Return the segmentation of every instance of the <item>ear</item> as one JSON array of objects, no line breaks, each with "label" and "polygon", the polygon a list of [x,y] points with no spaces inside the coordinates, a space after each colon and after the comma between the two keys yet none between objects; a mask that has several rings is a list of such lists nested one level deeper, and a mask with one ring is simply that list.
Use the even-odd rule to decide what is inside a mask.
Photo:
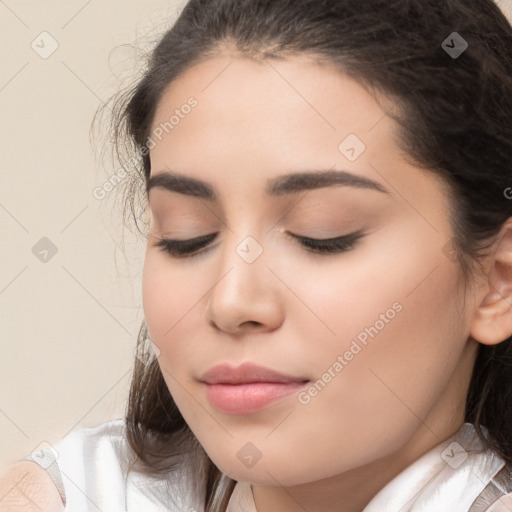
[{"label": "ear", "polygon": [[471,323],[471,336],[477,341],[486,345],[495,345],[512,336],[512,217],[506,221],[497,237],[497,247],[488,257],[490,258],[487,275],[482,286],[480,294],[477,298],[479,305],[475,311]]}]

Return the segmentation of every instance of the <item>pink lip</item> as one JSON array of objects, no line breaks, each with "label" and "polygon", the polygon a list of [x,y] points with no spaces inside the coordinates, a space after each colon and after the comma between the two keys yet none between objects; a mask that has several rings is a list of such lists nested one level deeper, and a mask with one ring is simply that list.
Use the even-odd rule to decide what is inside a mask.
[{"label": "pink lip", "polygon": [[286,375],[270,369],[250,363],[245,363],[237,367],[225,364],[215,366],[203,374],[200,379],[206,386],[206,394],[212,405],[223,412],[234,414],[246,414],[255,412],[269,405],[277,400],[289,395],[304,386],[308,379]]},{"label": "pink lip", "polygon": [[232,366],[226,363],[217,365],[211,368],[199,377],[199,380],[208,384],[244,384],[258,382],[288,383],[291,382],[304,382],[309,380],[303,377],[296,377],[283,374],[271,369],[248,362],[236,367]]},{"label": "pink lip", "polygon": [[249,414],[260,410],[278,400],[297,391],[305,385],[305,383],[296,382],[282,383],[258,382],[259,383],[239,384],[206,384],[206,390],[207,396],[211,404],[221,411],[230,414]]}]

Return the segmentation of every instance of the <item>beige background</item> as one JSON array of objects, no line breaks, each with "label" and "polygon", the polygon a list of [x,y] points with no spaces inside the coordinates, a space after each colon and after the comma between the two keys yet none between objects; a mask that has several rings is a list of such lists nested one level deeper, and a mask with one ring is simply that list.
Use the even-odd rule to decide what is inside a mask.
[{"label": "beige background", "polygon": [[[89,141],[89,128],[96,109],[125,83],[133,69],[134,53],[126,44],[149,46],[176,16],[184,2],[156,0],[127,0],[111,1],[63,0],[23,2],[18,0],[1,0],[0,5],[0,33],[3,40],[0,51],[0,135],[2,142],[0,181],[0,394],[0,471],[45,441],[53,444],[74,428],[94,425],[104,420],[123,416],[133,363],[133,351],[142,317],[140,282],[145,243],[125,230],[127,259],[120,247],[123,227],[115,203],[115,191],[100,202],[92,194],[94,188],[103,184],[117,169],[106,160],[103,166]],[[45,236],[57,247],[58,252],[44,264],[32,252],[32,247]],[[39,36],[45,30],[60,46],[45,60],[30,46],[34,39],[38,51],[49,51],[54,43],[46,36]]]},{"label": "beige background", "polygon": [[[0,176],[0,411],[0,473],[15,460],[31,452],[42,442],[55,443],[71,430],[123,416],[129,386],[135,343],[142,316],[140,282],[145,242],[126,231],[125,253],[119,248],[123,230],[114,192],[99,202],[91,193],[117,170],[115,166],[100,163],[89,142],[89,128],[96,108],[124,85],[134,71],[137,52],[127,44],[148,48],[177,15],[186,0],[108,0],[63,0],[23,2],[16,0],[0,0],[0,33],[3,40],[0,51],[0,133],[3,149]],[[31,250],[45,236],[58,250],[43,263]],[[499,3],[512,19],[512,0],[503,0]],[[45,55],[58,43],[58,48],[49,56]]]}]

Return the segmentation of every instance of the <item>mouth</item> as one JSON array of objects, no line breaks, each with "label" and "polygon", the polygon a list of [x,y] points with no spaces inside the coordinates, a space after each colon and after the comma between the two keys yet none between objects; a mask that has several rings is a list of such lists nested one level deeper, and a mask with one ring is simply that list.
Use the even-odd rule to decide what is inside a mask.
[{"label": "mouth", "polygon": [[237,384],[205,384],[207,398],[213,406],[222,412],[230,414],[248,414],[256,412],[282,399],[295,393],[305,386],[309,381],[303,382],[257,382]]},{"label": "mouth", "polygon": [[214,407],[222,412],[230,414],[249,414],[260,410],[298,391],[311,381],[306,378],[287,375],[272,369],[250,363],[245,363],[237,367],[225,364],[215,366],[203,374],[199,379],[205,386],[207,398]]}]

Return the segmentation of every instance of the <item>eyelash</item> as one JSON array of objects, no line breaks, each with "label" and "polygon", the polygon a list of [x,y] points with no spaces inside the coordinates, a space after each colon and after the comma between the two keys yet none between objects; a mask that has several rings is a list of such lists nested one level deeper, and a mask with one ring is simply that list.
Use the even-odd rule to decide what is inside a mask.
[{"label": "eyelash", "polygon": [[[307,251],[324,255],[345,252],[353,249],[359,239],[365,235],[360,231],[348,235],[335,238],[319,240],[300,236],[288,233],[292,237],[298,240],[299,242]],[[161,239],[156,245],[164,252],[175,258],[182,258],[191,257],[201,252],[200,249],[205,246],[218,235],[215,233],[188,240],[181,240]]]}]

